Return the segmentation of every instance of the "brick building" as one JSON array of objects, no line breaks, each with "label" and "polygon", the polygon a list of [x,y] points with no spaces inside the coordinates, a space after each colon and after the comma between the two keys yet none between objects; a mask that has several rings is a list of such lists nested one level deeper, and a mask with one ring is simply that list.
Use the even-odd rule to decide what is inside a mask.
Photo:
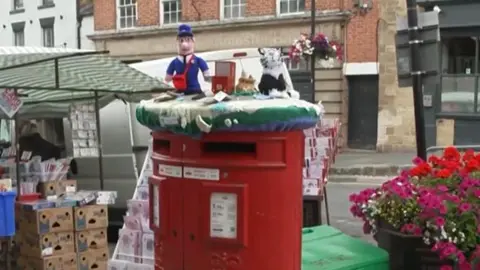
[{"label": "brick building", "polygon": [[[310,32],[310,1],[299,0],[94,0],[95,34],[89,37],[95,42],[97,50],[107,50],[114,56],[126,61],[143,61],[176,55],[176,29],[179,22],[187,22],[192,25],[196,36],[196,52],[238,48],[259,47],[279,47],[288,46],[303,32]],[[402,131],[410,124],[402,115],[406,109],[412,106],[403,104],[409,97],[397,96],[394,37],[395,23],[395,14],[401,5],[398,0],[316,0],[317,14],[317,32],[322,32],[330,38],[344,44],[345,57],[343,65],[339,65],[335,69],[317,69],[316,100],[322,100],[330,116],[340,117],[344,125],[343,141],[353,147],[387,150],[414,147],[395,140],[405,135]],[[366,3],[370,7],[363,13],[354,6],[359,3]],[[380,60],[387,61],[379,65]],[[394,103],[397,108],[391,108]]]}]

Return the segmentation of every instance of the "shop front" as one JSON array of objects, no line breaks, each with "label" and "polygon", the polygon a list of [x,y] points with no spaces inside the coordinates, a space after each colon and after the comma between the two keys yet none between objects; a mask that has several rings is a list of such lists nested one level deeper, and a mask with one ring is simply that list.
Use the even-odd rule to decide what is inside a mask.
[{"label": "shop front", "polygon": [[436,125],[436,134],[436,138],[427,138],[427,140],[436,141],[436,145],[454,145],[480,144],[480,139],[477,135],[480,130],[479,88],[480,84],[480,16],[474,11],[480,9],[480,4],[462,1],[417,1],[426,11],[435,10],[439,13],[440,32],[441,38],[439,54],[439,67],[438,84],[425,86],[432,89],[423,89],[433,93],[433,103],[436,115],[435,119],[436,123],[425,123],[429,125]]}]

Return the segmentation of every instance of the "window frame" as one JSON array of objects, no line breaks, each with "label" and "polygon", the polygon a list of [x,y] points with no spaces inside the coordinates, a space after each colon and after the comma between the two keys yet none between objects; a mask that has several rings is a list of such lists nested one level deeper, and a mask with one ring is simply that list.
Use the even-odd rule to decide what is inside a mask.
[{"label": "window frame", "polygon": [[[172,26],[181,24],[182,20],[182,17],[183,13],[181,0],[159,0],[160,5],[159,7],[159,11],[160,25],[163,26]],[[164,4],[167,2],[175,2],[173,1],[177,2],[177,11],[175,12],[171,12],[170,10],[169,14],[173,14],[178,13],[178,21],[176,22],[165,23],[165,16]]]},{"label": "window frame", "polygon": [[[286,13],[282,13],[281,10],[281,3],[282,1],[286,1],[288,2],[290,0],[276,0],[276,15],[279,16],[287,16],[298,15],[305,14],[306,10],[306,6],[305,6],[304,7],[303,11],[290,12]],[[297,2],[297,6],[298,5],[300,4],[298,2],[301,0],[296,0]],[[305,5],[306,5],[306,1],[304,1],[304,5]]]},{"label": "window frame", "polygon": [[[13,33],[13,39],[14,43],[13,45],[17,47],[21,47],[25,46],[25,33],[24,29],[20,30],[14,30]],[[21,33],[21,38],[22,44],[17,44],[17,35],[20,35]]]},{"label": "window frame", "polygon": [[[116,0],[116,28],[119,30],[125,30],[134,29],[137,27],[138,19],[138,0],[123,0],[125,1],[135,2],[134,4],[122,5],[120,5],[120,1],[123,1],[121,0]],[[121,8],[125,8],[130,6],[135,6],[135,13],[133,17],[134,19],[134,24],[131,26],[121,27],[121,18],[122,20],[121,13]],[[129,16],[125,16],[125,18],[131,17]]]},{"label": "window frame", "polygon": [[[20,10],[24,10],[25,9],[25,5],[24,0],[16,0],[12,0],[12,10],[16,11]],[[21,7],[17,7],[17,3],[20,1],[21,1],[22,4]]]},{"label": "window frame", "polygon": [[[54,25],[47,25],[41,27],[42,31],[42,46],[45,47],[54,48],[55,46],[55,32]],[[47,46],[46,43],[46,35],[47,31],[50,31],[51,29],[51,36],[52,46]]]},{"label": "window frame", "polygon": [[[234,6],[240,6],[238,7],[244,6],[245,8],[245,14],[242,15],[238,17],[235,17],[225,18],[225,0],[219,0],[219,7],[220,5],[219,12],[220,13],[219,16],[220,20],[234,20],[243,19],[247,17],[246,15],[247,9],[247,1],[245,1],[245,3],[237,5],[230,5],[230,7],[232,10]],[[242,1],[244,0],[240,0],[238,1]],[[232,1],[234,0],[229,0]]]},{"label": "window frame", "polygon": [[50,6],[55,4],[55,1],[53,0],[41,0],[41,6]]}]

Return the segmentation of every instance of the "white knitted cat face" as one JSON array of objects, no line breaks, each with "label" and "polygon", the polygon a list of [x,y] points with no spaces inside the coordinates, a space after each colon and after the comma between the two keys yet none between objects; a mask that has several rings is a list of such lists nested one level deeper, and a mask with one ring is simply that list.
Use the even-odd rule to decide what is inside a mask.
[{"label": "white knitted cat face", "polygon": [[280,50],[273,48],[259,48],[258,50],[261,56],[260,60],[263,67],[267,69],[274,69],[281,68],[283,64],[283,60],[282,55]]}]

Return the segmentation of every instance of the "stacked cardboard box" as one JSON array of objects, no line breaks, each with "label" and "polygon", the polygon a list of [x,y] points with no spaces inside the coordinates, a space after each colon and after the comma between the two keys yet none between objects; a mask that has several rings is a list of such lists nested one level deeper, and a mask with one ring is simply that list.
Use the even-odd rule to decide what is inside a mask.
[{"label": "stacked cardboard box", "polygon": [[17,202],[16,207],[16,220],[17,230],[14,242],[19,251],[19,257],[17,261],[17,268],[23,270],[48,270],[52,269],[67,270],[106,270],[109,257],[107,236],[108,214],[106,205],[88,205],[96,202],[96,192],[76,191],[76,183],[71,180],[42,183],[37,188],[43,199],[29,202]]},{"label": "stacked cardboard box", "polygon": [[109,253],[107,236],[108,220],[107,205],[85,205],[87,206],[74,207],[75,249],[78,255],[78,270],[85,270],[96,269],[99,270],[106,270],[108,266]]},{"label": "stacked cardboard box", "polygon": [[37,204],[31,203],[27,204],[17,203],[16,214],[17,230],[15,238],[15,242],[19,249],[19,256],[17,263],[19,269],[40,270],[52,269],[77,270],[77,256],[75,250],[74,219],[72,207],[46,208],[48,204]]}]

